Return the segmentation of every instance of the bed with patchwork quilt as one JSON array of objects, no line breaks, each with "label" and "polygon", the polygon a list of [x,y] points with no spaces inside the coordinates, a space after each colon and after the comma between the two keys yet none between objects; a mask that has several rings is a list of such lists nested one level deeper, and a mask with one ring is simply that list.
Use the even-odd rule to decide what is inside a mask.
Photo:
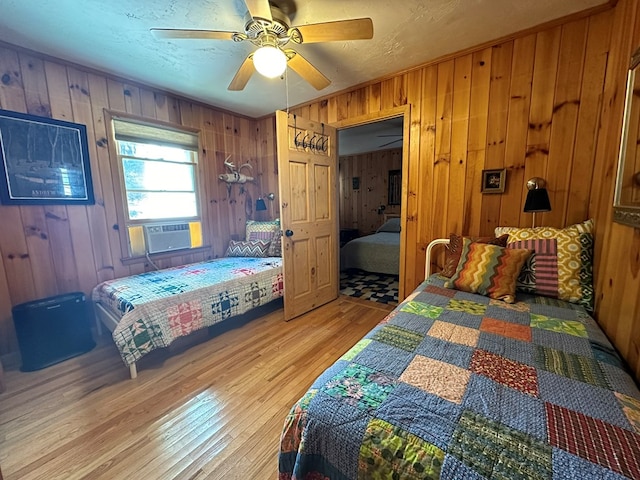
[{"label": "bed with patchwork quilt", "polygon": [[[286,419],[280,441],[279,479],[477,479],[484,478],[561,479],[605,479],[640,478],[640,392],[608,339],[581,303],[556,298],[519,292],[510,299],[503,296],[496,279],[505,268],[505,258],[512,254],[508,246],[483,245],[466,239],[461,243],[462,255],[450,279],[439,274],[431,275],[377,326],[314,381],[307,393],[294,405]],[[468,275],[468,267],[476,253],[493,271],[482,288],[477,286],[478,275]],[[534,251],[518,256],[515,275],[522,271],[522,265]],[[467,275],[476,286],[469,289],[455,283]]]},{"label": "bed with patchwork quilt", "polygon": [[282,258],[276,257],[230,257],[217,259],[125,277],[104,282],[94,288],[92,295],[98,317],[110,330],[125,364],[129,366],[132,378],[137,374],[136,361],[157,348],[167,347],[176,339],[219,322],[245,313],[283,296]]}]

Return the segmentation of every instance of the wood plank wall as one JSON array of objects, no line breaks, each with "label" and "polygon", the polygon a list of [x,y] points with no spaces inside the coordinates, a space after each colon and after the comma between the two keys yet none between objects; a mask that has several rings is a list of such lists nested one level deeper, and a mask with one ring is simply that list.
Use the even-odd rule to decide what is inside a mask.
[{"label": "wood plank wall", "polygon": [[[205,243],[212,245],[209,251],[200,254],[167,256],[156,262],[161,268],[223,255],[231,236],[243,238],[247,203],[255,209],[255,199],[264,191],[278,191],[274,157],[258,155],[258,150],[273,143],[274,134],[268,120],[258,121],[211,108],[168,94],[101,74],[7,45],[0,45],[0,108],[85,124],[88,130],[90,160],[96,199],[95,206],[0,206],[0,355],[18,352],[11,314],[12,305],[70,291],[82,291],[87,294],[100,281],[148,270],[151,266],[142,262],[125,267],[120,259],[125,256],[119,235],[116,207],[120,195],[112,176],[111,152],[105,126],[104,108],[196,128],[201,131],[202,149],[199,160],[200,185],[203,191],[203,212]],[[237,185],[228,190],[216,176],[224,171],[223,161],[229,155],[236,166],[250,161],[257,183],[245,185],[243,194]]]},{"label": "wood plank wall", "polygon": [[[383,222],[383,214],[377,212],[381,205],[385,207],[383,213],[389,214],[400,214],[400,205],[388,205],[388,175],[390,170],[400,170],[402,166],[402,148],[392,149],[339,157],[339,183],[340,193],[339,206],[340,228],[356,228],[362,236],[373,233]],[[354,190],[352,182],[353,177],[359,178],[359,188]]]},{"label": "wood plank wall", "polygon": [[596,269],[597,320],[635,373],[636,379],[640,382],[640,229],[612,222],[612,205],[623,112],[628,65],[632,54],[640,45],[640,0],[618,0],[613,20],[611,49],[608,63],[602,110],[599,114],[602,126],[599,131],[594,175],[602,179],[602,189],[589,198],[590,210],[599,221],[596,239],[597,252]]},{"label": "wood plank wall", "polygon": [[[539,175],[548,181],[553,211],[540,216],[540,224],[564,226],[592,217],[596,219],[596,268],[597,318],[640,379],[640,231],[611,222],[614,176],[620,134],[627,63],[634,48],[640,44],[638,0],[619,0],[613,9],[522,36],[355,88],[291,110],[295,113],[326,123],[350,121],[400,106],[410,105],[410,128],[406,208],[407,228],[404,291],[408,292],[420,281],[424,266],[424,248],[430,240],[451,233],[488,234],[498,225],[531,225],[530,215],[522,213],[526,179]],[[252,161],[258,184],[246,186],[253,203],[259,194],[275,192],[276,200],[269,211],[253,215],[257,218],[277,218],[279,210],[274,118],[252,120],[216,110],[167,94],[0,44],[0,108],[45,115],[88,124],[91,137],[91,161],[98,203],[91,207],[0,207],[0,355],[17,351],[10,311],[11,305],[68,290],[88,291],[99,280],[141,271],[148,265],[122,266],[118,233],[112,228],[117,222],[108,148],[99,145],[105,136],[103,107],[197,127],[205,132],[202,171],[207,198],[208,237],[213,247],[211,255],[221,255],[231,235],[242,236],[245,198],[235,186],[230,196],[216,178],[228,153],[234,161]],[[479,179],[484,168],[508,168],[507,188],[503,195],[481,195]],[[163,264],[175,264],[199,259],[189,256],[169,258]]]},{"label": "wood plank wall", "polygon": [[[595,217],[597,230],[596,251],[597,318],[640,379],[640,232],[611,222],[612,195],[619,140],[626,67],[634,46],[640,45],[637,0],[620,0],[615,8],[558,25],[418,68],[295,108],[291,112],[326,123],[358,123],[363,117],[404,105],[410,105],[410,143],[406,204],[406,247],[404,292],[411,292],[423,276],[425,247],[433,238],[446,237],[451,232],[474,235],[489,235],[497,225],[531,226],[531,215],[522,212],[528,178],[539,176],[547,181],[553,211],[538,216],[538,224],[562,227]],[[482,169],[507,168],[506,191],[502,194],[481,194],[480,187]]]},{"label": "wood plank wall", "polygon": [[[497,225],[531,225],[531,215],[522,212],[526,180],[537,175],[547,180],[553,211],[537,216],[543,225],[563,226],[589,218],[589,203],[585,200],[602,188],[601,177],[593,175],[598,116],[601,106],[614,10],[604,12],[420,68],[294,109],[293,113],[328,123],[341,122],[404,105],[410,105],[410,150],[408,155],[407,242],[405,292],[410,292],[420,281],[424,266],[424,249],[430,240],[453,232],[475,235],[490,235]],[[482,169],[507,168],[505,194],[482,194],[480,190]],[[573,141],[580,132],[580,141]]]}]

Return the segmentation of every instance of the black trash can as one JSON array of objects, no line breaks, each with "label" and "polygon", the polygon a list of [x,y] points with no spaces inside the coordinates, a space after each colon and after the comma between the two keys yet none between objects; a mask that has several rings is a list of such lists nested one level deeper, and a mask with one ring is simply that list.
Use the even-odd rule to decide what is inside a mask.
[{"label": "black trash can", "polygon": [[22,358],[21,371],[32,371],[41,369],[87,352],[96,346],[91,334],[91,325],[84,293],[80,292],[75,292],[46,298],[17,305],[12,308],[13,319]]}]

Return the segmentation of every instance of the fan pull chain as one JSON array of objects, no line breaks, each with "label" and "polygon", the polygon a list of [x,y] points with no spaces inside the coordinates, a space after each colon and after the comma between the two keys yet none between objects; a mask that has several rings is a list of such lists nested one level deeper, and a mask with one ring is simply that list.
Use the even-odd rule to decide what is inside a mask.
[{"label": "fan pull chain", "polygon": [[286,110],[288,116],[289,114],[289,94],[288,75],[288,68],[286,68],[285,71],[284,76],[285,74],[285,80],[286,100]]}]

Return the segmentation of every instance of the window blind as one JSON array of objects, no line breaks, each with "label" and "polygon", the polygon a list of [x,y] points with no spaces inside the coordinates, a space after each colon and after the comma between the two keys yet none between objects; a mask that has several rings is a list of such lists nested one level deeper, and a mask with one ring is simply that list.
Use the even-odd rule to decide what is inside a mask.
[{"label": "window blind", "polygon": [[182,148],[187,150],[198,151],[198,137],[197,133],[150,125],[117,118],[113,118],[113,126],[116,139],[120,141],[137,142],[145,142],[174,147]]}]

